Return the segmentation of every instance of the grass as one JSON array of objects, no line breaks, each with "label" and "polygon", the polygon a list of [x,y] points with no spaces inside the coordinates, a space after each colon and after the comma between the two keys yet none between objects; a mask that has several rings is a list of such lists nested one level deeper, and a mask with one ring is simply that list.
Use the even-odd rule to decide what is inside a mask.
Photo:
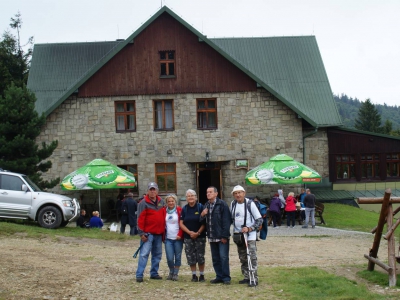
[{"label": "grass", "polygon": [[139,239],[139,237],[133,237],[126,235],[111,233],[107,230],[91,229],[72,227],[68,227],[56,229],[47,229],[40,227],[37,223],[23,220],[23,221],[11,219],[11,220],[0,219],[0,236],[10,236],[16,234],[22,234],[26,237],[33,238],[41,238],[46,237],[56,238],[57,236],[61,236],[81,238],[88,238],[104,240],[125,241],[134,238]]},{"label": "grass", "polygon": [[324,212],[323,214],[325,221],[328,224],[322,226],[341,229],[358,231],[365,232],[370,232],[378,223],[379,217],[379,213],[368,211],[362,209],[347,205],[341,204],[324,204],[325,206]]}]

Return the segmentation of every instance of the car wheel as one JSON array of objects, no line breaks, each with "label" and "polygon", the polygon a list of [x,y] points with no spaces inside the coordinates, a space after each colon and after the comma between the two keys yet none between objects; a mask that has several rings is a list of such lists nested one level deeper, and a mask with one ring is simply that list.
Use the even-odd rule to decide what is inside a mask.
[{"label": "car wheel", "polygon": [[57,228],[61,225],[62,219],[62,215],[59,209],[56,208],[51,206],[49,206],[42,208],[39,213],[38,220],[38,221],[41,227],[49,229],[53,229]]},{"label": "car wheel", "polygon": [[60,227],[66,227],[69,223],[69,221],[62,221],[60,225]]}]

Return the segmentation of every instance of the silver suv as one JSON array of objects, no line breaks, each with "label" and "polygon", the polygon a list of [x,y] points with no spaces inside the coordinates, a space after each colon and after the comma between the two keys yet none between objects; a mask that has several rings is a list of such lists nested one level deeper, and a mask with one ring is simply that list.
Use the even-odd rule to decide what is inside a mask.
[{"label": "silver suv", "polygon": [[30,219],[38,222],[42,227],[52,229],[65,226],[69,223],[77,219],[80,213],[80,207],[78,201],[65,196],[41,191],[26,175],[5,171],[0,168],[0,218]]}]

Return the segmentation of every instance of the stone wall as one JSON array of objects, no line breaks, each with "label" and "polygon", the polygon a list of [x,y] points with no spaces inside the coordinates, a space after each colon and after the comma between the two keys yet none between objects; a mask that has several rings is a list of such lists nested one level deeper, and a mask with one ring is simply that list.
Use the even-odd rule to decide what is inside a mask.
[{"label": "stone wall", "polygon": [[[244,92],[208,94],[147,95],[116,97],[78,98],[73,95],[48,116],[47,123],[38,139],[38,143],[58,140],[59,144],[52,157],[53,167],[44,177],[48,178],[63,177],[95,158],[102,158],[119,165],[138,164],[139,195],[145,193],[147,181],[154,181],[155,171],[154,163],[176,163],[178,197],[182,197],[188,188],[195,188],[196,176],[193,162],[204,162],[206,150],[210,155],[210,161],[223,161],[222,168],[224,193],[230,201],[233,185],[243,184],[246,170],[234,168],[235,159],[245,158],[249,159],[250,168],[257,166],[276,154],[283,153],[303,162],[302,122],[292,110],[263,89],[256,92]],[[306,139],[306,163],[327,176],[328,169],[326,132],[319,131]],[[114,103],[118,100],[136,100],[137,132],[123,133],[115,133]],[[197,130],[196,98],[217,98],[218,114],[218,130]],[[173,99],[175,131],[153,131],[153,99]],[[258,195],[269,198],[271,192],[276,191],[276,186],[246,187],[249,195]],[[117,191],[102,191],[102,196],[115,198]],[[84,192],[93,197],[97,197],[97,192]],[[59,193],[61,188],[57,187],[53,190]],[[71,196],[80,194],[76,191]]]}]

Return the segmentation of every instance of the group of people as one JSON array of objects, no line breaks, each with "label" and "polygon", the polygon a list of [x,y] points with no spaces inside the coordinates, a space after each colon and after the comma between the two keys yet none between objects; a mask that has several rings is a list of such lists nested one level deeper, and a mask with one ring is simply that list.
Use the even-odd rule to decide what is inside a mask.
[{"label": "group of people", "polygon": [[86,219],[86,211],[85,209],[81,209],[80,215],[76,222],[77,226],[77,227],[84,228],[102,228],[104,224],[103,223],[102,219],[99,217],[99,213],[98,211],[94,211],[92,212],[92,216],[89,221],[87,220]]},{"label": "group of people", "polygon": [[309,221],[311,220],[312,229],[315,228],[315,204],[316,200],[310,189],[301,189],[301,194],[297,197],[295,197],[293,192],[289,193],[287,198],[285,199],[283,195],[283,192],[280,188],[277,193],[272,197],[269,208],[268,209],[272,217],[273,227],[278,229],[281,222],[281,218],[283,211],[286,213],[287,223],[287,228],[295,228],[295,223],[296,211],[300,210],[300,214],[304,225],[303,224],[302,228],[308,228]]},{"label": "group of people", "polygon": [[229,209],[225,201],[218,197],[218,189],[212,186],[206,189],[208,202],[204,205],[198,202],[196,192],[190,188],[186,192],[187,204],[181,208],[177,203],[177,196],[173,194],[167,195],[163,201],[158,195],[158,185],[154,182],[149,182],[147,193],[137,207],[137,227],[141,240],[140,252],[136,274],[136,282],[143,282],[143,276],[150,254],[151,258],[150,279],[159,280],[163,279],[158,272],[162,254],[162,243],[164,242],[167,261],[169,272],[167,280],[178,280],[182,251],[184,245],[187,262],[192,272],[192,282],[204,282],[206,236],[210,244],[212,262],[216,277],[210,281],[213,285],[218,283],[227,284],[231,283],[229,260],[229,253],[231,232],[230,228],[233,223],[234,236],[240,236],[239,240],[234,238],[236,244],[242,272],[244,278],[238,283],[253,286],[258,285],[257,266],[256,230],[263,224],[263,218],[254,202],[245,197],[246,192],[242,186],[235,186],[232,192],[234,198]]}]

